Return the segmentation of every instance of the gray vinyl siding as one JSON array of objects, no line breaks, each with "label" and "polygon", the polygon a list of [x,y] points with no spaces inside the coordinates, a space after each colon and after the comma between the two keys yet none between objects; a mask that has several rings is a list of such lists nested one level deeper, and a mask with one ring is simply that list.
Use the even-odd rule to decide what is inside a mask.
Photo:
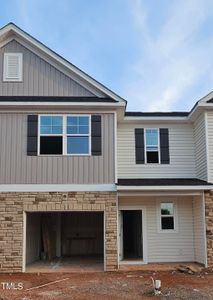
[{"label": "gray vinyl siding", "polygon": [[209,182],[213,182],[213,112],[211,111],[212,112],[207,112],[207,132],[208,146],[208,180]]},{"label": "gray vinyl siding", "polygon": [[[130,124],[120,123],[118,126],[117,140],[118,152],[118,178],[192,178],[196,176],[195,163],[195,154],[194,147],[193,128],[191,124],[158,124],[152,125],[140,123]],[[169,128],[169,142],[170,160],[170,164],[136,164],[135,159],[135,142],[134,129],[137,128]]]},{"label": "gray vinyl siding", "polygon": [[196,174],[197,178],[204,180],[207,180],[207,162],[206,143],[206,139],[205,122],[205,118],[204,114],[201,114],[196,120],[194,123],[194,133],[195,149],[196,169]]},{"label": "gray vinyl siding", "polygon": [[[188,197],[184,196],[176,197],[169,196],[165,197],[136,197],[130,196],[128,197],[119,197],[119,207],[125,206],[126,207],[131,207],[131,209],[139,209],[141,206],[146,209],[146,225],[144,229],[146,232],[147,242],[146,246],[147,248],[148,262],[174,262],[195,261],[195,246],[194,242],[193,215],[193,197]],[[177,217],[176,219],[177,229],[175,232],[159,232],[159,226],[160,218],[158,210],[161,202],[165,202],[166,201],[175,201]]]},{"label": "gray vinyl siding", "polygon": [[[0,49],[0,95],[3,96],[68,96],[93,96],[95,95],[71,78],[69,77],[39,56],[22,45],[15,40],[13,40]],[[23,82],[3,82],[3,62],[4,52],[19,52],[23,53]]]},{"label": "gray vinyl siding", "polygon": [[114,114],[102,114],[102,150],[102,156],[27,156],[26,152],[27,148],[27,114],[17,113],[0,113],[0,184],[32,184],[36,183],[45,184],[103,184],[114,183]]}]

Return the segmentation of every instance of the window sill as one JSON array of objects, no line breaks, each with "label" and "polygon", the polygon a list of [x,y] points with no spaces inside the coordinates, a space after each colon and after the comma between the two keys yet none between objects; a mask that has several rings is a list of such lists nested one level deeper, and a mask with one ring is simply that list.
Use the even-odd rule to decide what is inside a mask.
[{"label": "window sill", "polygon": [[159,231],[158,229],[158,233],[162,234],[166,234],[171,233],[171,234],[176,233],[178,233],[178,230],[176,229],[166,229],[164,230],[160,229]]},{"label": "window sill", "polygon": [[53,155],[49,154],[39,154],[36,156],[41,157],[88,157],[93,155],[89,154],[72,154],[74,155],[68,154],[61,154],[63,155],[57,154],[51,154]]}]

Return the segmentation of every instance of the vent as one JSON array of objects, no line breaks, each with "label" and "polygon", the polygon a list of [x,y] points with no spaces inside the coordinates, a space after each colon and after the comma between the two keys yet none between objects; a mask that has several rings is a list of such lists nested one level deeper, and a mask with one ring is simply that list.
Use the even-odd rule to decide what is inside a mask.
[{"label": "vent", "polygon": [[6,81],[22,81],[22,53],[5,53],[4,56],[4,73],[3,80]]}]

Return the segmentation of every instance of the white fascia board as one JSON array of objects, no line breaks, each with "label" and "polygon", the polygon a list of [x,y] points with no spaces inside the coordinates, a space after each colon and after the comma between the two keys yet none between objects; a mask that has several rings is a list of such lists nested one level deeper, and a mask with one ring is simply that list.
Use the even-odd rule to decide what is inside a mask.
[{"label": "white fascia board", "polygon": [[189,120],[190,118],[193,122],[194,120],[199,114],[200,113],[201,113],[206,110],[212,110],[213,108],[213,103],[199,102],[197,104],[190,113],[189,116]]},{"label": "white fascia board", "polygon": [[185,191],[181,190],[183,191],[118,191],[118,197],[142,197],[140,196],[146,197],[144,196],[151,197],[169,197],[173,196],[177,197],[182,196],[199,196],[201,197],[203,193],[203,191]]},{"label": "white fascia board", "polygon": [[119,191],[158,191],[156,190],[163,191],[189,191],[206,190],[211,190],[213,189],[213,185],[205,186],[207,185],[195,186],[119,186],[118,184],[117,189]]},{"label": "white fascia board", "polygon": [[97,81],[85,73],[69,62],[67,61],[59,55],[31,36],[27,33],[26,33],[19,28],[13,24],[8,24],[8,25],[1,29],[0,32],[0,36],[10,31],[11,31],[20,36],[32,44],[52,58],[69,69],[78,76],[88,82],[95,87],[110,97],[118,101],[126,103],[125,102],[125,100],[113,92]]},{"label": "white fascia board", "polygon": [[178,122],[182,121],[184,122],[188,122],[188,116],[186,117],[157,117],[159,116],[153,117],[143,117],[137,116],[139,117],[124,117],[124,122],[128,122],[131,123],[143,121],[146,122],[146,121],[155,122],[161,122],[163,121],[168,122],[166,121],[173,122],[171,121]]},{"label": "white fascia board", "polygon": [[125,104],[120,102],[113,103],[113,102],[108,103],[104,102],[80,102],[36,102],[30,102],[24,101],[26,102],[12,101],[3,101],[5,102],[0,102],[0,107],[11,107],[15,106],[22,107],[45,107],[43,106],[53,107],[57,106],[58,107],[62,106],[69,107],[77,106],[82,107],[84,106],[89,107],[89,106],[94,107],[125,107]]},{"label": "white fascia board", "polygon": [[117,190],[116,184],[65,184],[0,184],[0,192],[113,192]]}]

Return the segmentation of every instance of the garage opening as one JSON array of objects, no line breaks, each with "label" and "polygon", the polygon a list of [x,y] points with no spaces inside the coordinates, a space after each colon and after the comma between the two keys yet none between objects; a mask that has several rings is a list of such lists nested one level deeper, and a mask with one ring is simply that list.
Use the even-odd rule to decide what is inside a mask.
[{"label": "garage opening", "polygon": [[103,212],[62,212],[40,213],[31,213],[27,213],[26,232],[26,272],[56,272],[83,271],[88,270],[95,271],[95,270],[99,271],[103,270],[104,254],[104,216]]},{"label": "garage opening", "polygon": [[142,245],[142,211],[140,210],[125,210],[121,213],[123,213],[123,259],[141,259],[143,258]]}]

